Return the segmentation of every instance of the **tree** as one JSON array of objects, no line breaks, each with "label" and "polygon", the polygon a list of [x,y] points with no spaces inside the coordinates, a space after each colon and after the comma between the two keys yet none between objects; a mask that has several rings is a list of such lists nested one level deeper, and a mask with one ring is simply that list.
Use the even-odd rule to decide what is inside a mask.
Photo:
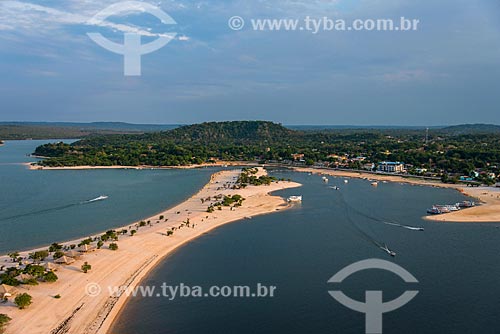
[{"label": "tree", "polygon": [[24,293],[17,295],[13,302],[18,306],[19,309],[24,309],[30,305],[32,304],[32,298],[29,294],[25,293]]},{"label": "tree", "polygon": [[64,254],[62,251],[58,250],[53,254],[53,258],[56,259],[60,258],[65,255]]},{"label": "tree", "polygon": [[104,244],[102,240],[99,240],[97,244],[97,248],[100,249],[101,249],[101,248],[103,245]]},{"label": "tree", "polygon": [[135,230],[131,230],[130,233],[132,237],[134,235],[138,232]]},{"label": "tree", "polygon": [[47,250],[43,250],[41,251],[37,251],[33,253],[32,253],[28,256],[35,261],[42,261],[47,257],[49,256],[49,252]]},{"label": "tree", "polygon": [[62,245],[61,245],[57,243],[52,243],[50,247],[49,248],[49,252],[54,252],[62,249]]},{"label": "tree", "polygon": [[19,256],[19,252],[11,252],[13,253],[9,253],[8,255],[12,260],[12,262],[16,262],[15,261]]},{"label": "tree", "polygon": [[84,263],[81,267],[82,271],[85,273],[87,273],[89,269],[90,271],[92,267],[88,262],[84,262]]},{"label": "tree", "polygon": [[44,281],[49,282],[53,282],[57,281],[58,277],[54,272],[50,271],[50,272],[45,273],[43,277]]},{"label": "tree", "polygon": [[109,249],[114,251],[118,249],[118,244],[114,243],[110,243],[109,248]]},{"label": "tree", "polygon": [[7,325],[11,320],[11,318],[5,314],[0,314],[0,333],[4,333],[5,328]]}]

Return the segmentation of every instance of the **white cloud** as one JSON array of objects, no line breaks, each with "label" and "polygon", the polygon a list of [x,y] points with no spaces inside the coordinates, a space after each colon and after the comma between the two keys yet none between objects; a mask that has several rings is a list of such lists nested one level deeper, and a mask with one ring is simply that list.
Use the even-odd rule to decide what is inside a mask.
[{"label": "white cloud", "polygon": [[[84,14],[77,14],[62,10],[30,3],[17,1],[2,1],[0,5],[0,30],[13,30],[22,31],[28,33],[41,33],[56,30],[68,25],[74,25],[93,26],[110,29],[126,33],[136,33],[143,36],[156,37],[160,36],[165,37],[169,35],[158,33],[154,33],[145,28],[138,27],[133,25],[122,24],[105,21],[96,20],[93,18],[95,11],[86,11],[79,10]],[[133,5],[132,2],[124,2],[125,8],[121,8],[121,14],[124,15],[139,11],[144,11],[144,7]],[[88,4],[93,4],[93,1],[87,1]]]}]

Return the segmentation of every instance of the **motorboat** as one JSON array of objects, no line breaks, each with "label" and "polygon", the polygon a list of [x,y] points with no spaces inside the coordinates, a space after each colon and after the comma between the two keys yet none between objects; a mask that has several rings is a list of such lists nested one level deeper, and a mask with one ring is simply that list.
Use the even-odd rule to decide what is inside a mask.
[{"label": "motorboat", "polygon": [[287,201],[290,202],[301,202],[302,200],[302,196],[300,195],[295,195],[288,197]]},{"label": "motorboat", "polygon": [[379,247],[386,252],[391,256],[394,257],[396,256],[396,252],[393,251],[388,248],[387,245],[384,244],[384,246]]}]

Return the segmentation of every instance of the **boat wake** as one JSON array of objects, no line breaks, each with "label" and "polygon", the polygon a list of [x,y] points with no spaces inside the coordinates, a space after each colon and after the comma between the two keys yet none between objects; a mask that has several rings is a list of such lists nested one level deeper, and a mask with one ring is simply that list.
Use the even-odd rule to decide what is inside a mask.
[{"label": "boat wake", "polygon": [[15,215],[4,217],[0,217],[0,221],[4,221],[13,220],[25,217],[33,216],[47,213],[59,211],[67,209],[76,206],[93,203],[93,202],[105,200],[109,197],[103,195],[96,198],[80,202],[68,204],[45,209],[33,211]]},{"label": "boat wake", "polygon": [[396,253],[388,248],[386,244],[377,240],[362,229],[351,217],[349,211],[352,211],[360,215],[370,219],[377,220],[372,217],[368,216],[357,210],[347,203],[341,194],[341,198],[344,205],[346,211],[346,215],[347,219],[350,223],[355,229],[362,238],[376,246],[377,248],[382,250],[388,254],[393,257],[396,256]]},{"label": "boat wake", "polygon": [[394,226],[403,228],[414,231],[424,231],[424,228],[422,227],[415,227],[401,224],[397,223],[389,222],[383,222],[384,224]]}]

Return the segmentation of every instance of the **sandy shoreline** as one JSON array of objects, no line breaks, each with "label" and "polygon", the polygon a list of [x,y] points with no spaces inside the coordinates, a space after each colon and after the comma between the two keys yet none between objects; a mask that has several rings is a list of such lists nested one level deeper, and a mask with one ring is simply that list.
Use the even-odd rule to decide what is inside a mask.
[{"label": "sandy shoreline", "polygon": [[[18,310],[11,301],[5,304],[0,304],[0,313],[7,314],[13,319],[7,328],[6,334],[36,333],[67,334],[106,334],[127,299],[124,295],[117,297],[109,295],[108,288],[121,286],[131,288],[140,284],[141,279],[164,258],[181,245],[224,224],[256,215],[265,214],[285,209],[289,206],[283,198],[268,194],[273,191],[301,186],[293,182],[282,182],[274,183],[269,186],[250,186],[244,189],[234,190],[222,187],[228,182],[234,182],[240,171],[220,171],[213,175],[210,182],[191,198],[176,206],[145,220],[151,220],[151,226],[140,227],[135,236],[120,236],[118,243],[119,249],[115,251],[107,250],[107,244],[100,250],[86,254],[74,263],[61,268],[55,273],[60,277],[56,283],[42,283],[37,286],[21,286],[14,289],[19,293],[28,292],[33,298],[33,303],[27,310]],[[202,203],[201,199],[220,194],[224,195],[241,194],[245,199],[242,206],[231,210],[227,207],[207,213],[208,202]],[[86,294],[86,286],[91,283],[98,285],[103,289],[98,296],[93,297]],[[85,274],[79,268],[87,260],[92,266],[92,270]],[[173,227],[178,227],[172,236],[167,236],[165,232]],[[179,227],[188,218],[193,227]],[[0,265],[8,264],[7,257],[1,256]],[[52,297],[58,294],[62,295],[59,300]],[[164,216],[163,220],[157,224],[160,215]],[[22,252],[20,256],[24,256],[29,252]],[[125,228],[136,225],[132,223]]]},{"label": "sandy shoreline", "polygon": [[[455,212],[435,216],[429,215],[424,216],[424,219],[432,221],[453,222],[492,222],[496,223],[500,222],[500,188],[488,187],[470,187],[460,184],[447,184],[436,181],[406,177],[384,174],[380,174],[366,173],[358,171],[351,171],[327,169],[321,169],[310,167],[291,167],[294,171],[336,176],[350,178],[365,178],[373,180],[402,183],[413,185],[428,186],[432,187],[449,188],[456,190],[467,196],[475,198],[477,203],[482,205]],[[30,169],[57,170],[103,169],[148,169],[193,168],[216,167],[257,165],[255,163],[236,161],[219,161],[214,164],[205,164],[176,167],[130,166],[88,166],[66,167],[44,167],[28,165]],[[271,167],[280,167],[271,165]]]},{"label": "sandy shoreline", "polygon": [[480,205],[472,208],[463,209],[459,211],[440,215],[428,216],[424,216],[424,219],[432,221],[449,222],[465,222],[469,223],[478,222],[485,222],[500,223],[500,188],[490,187],[469,187],[465,185],[457,184],[446,184],[429,180],[406,178],[399,176],[383,174],[378,174],[366,173],[355,171],[343,171],[302,167],[296,167],[292,169],[299,172],[330,175],[338,177],[353,178],[366,178],[372,180],[402,183],[413,185],[425,186],[454,189],[467,196],[475,198]]},{"label": "sandy shoreline", "polygon": [[80,166],[49,167],[44,166],[34,165],[35,161],[30,163],[21,163],[26,166],[31,170],[90,170],[113,169],[133,169],[137,170],[150,169],[191,169],[213,167],[224,167],[254,165],[256,164],[237,162],[225,162],[207,163],[191,165],[181,166],[151,166],[147,165],[133,166],[123,166],[119,165],[107,166],[90,166],[86,165]]}]

